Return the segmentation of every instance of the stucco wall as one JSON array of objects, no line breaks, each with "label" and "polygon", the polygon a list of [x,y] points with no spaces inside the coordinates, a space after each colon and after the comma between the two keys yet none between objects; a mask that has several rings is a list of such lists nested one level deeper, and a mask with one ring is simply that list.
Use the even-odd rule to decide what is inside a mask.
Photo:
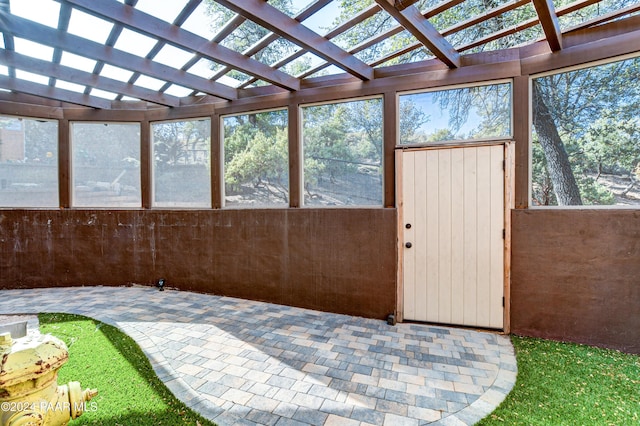
[{"label": "stucco wall", "polygon": [[211,210],[189,211],[126,210],[0,210],[0,288],[96,285],[114,286],[132,284],[154,285],[158,278],[166,278],[167,285],[178,288],[382,319],[396,308],[396,209],[280,209],[276,210]]},{"label": "stucco wall", "polygon": [[610,347],[640,354],[640,210],[554,210],[513,210],[512,272],[511,295],[511,331],[520,334]]}]

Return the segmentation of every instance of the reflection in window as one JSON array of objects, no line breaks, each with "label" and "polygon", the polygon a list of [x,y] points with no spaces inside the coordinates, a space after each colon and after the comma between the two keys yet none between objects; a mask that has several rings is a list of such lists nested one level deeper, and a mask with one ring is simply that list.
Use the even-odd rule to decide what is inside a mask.
[{"label": "reflection in window", "polygon": [[382,206],[382,100],[378,98],[357,101],[306,107],[302,108],[303,116],[304,193],[304,204],[321,206],[362,205]]},{"label": "reflection in window", "polygon": [[71,135],[73,195],[72,204],[77,207],[141,207],[140,167],[140,124],[88,123],[72,123],[72,137]]},{"label": "reflection in window", "polygon": [[399,99],[400,135],[400,145],[410,145],[459,140],[507,138],[511,136],[511,87],[510,83],[498,84],[420,93],[401,95]]},{"label": "reflection in window", "polygon": [[0,207],[58,207],[58,122],[52,121],[0,117]]},{"label": "reflection in window", "polygon": [[210,142],[210,119],[204,119],[200,120],[157,123],[152,125],[153,165],[153,205],[159,207],[211,207]]},{"label": "reflection in window", "polygon": [[289,199],[288,170],[288,115],[286,110],[280,110],[225,117],[223,118],[224,138],[224,160],[225,206],[255,207],[276,206],[288,206]]},{"label": "reflection in window", "polygon": [[637,84],[640,79],[640,57],[533,79],[532,88],[532,112],[533,124],[531,205],[640,205],[640,91]]}]

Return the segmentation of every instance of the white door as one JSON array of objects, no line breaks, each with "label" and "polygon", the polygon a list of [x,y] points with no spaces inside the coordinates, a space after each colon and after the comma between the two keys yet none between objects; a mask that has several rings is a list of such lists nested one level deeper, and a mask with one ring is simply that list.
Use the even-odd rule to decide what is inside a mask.
[{"label": "white door", "polygon": [[400,215],[402,222],[402,273],[403,315],[405,320],[410,320],[503,329],[504,255],[504,184],[504,145],[490,145],[405,151],[401,155]]}]

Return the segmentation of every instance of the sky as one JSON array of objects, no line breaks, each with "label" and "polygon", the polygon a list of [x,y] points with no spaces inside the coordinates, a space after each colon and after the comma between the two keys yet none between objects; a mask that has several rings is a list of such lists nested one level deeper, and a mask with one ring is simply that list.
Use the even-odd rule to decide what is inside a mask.
[{"label": "sky", "polygon": [[[57,29],[60,3],[53,0],[10,0],[11,13],[34,21]],[[69,24],[68,32],[102,44],[106,41],[113,25],[106,21],[74,9]],[[139,0],[135,8],[171,23],[188,0]],[[114,48],[144,57],[156,43],[153,39],[144,35],[124,28]],[[206,12],[205,1],[192,14],[183,25],[184,29],[210,40],[215,35]],[[192,58],[192,53],[165,44],[153,61],[179,68]],[[327,27],[338,15],[340,9],[336,0],[303,23],[311,29],[323,33],[320,27]],[[51,61],[54,49],[15,37],[15,49],[19,53],[46,61]],[[96,62],[64,51],[60,64],[88,72],[92,72]],[[101,74],[106,77],[125,82],[131,77],[132,72],[106,64]],[[209,61],[202,59],[187,71],[207,79],[213,75]],[[158,90],[166,82],[142,75],[135,84],[153,90]],[[21,79],[48,85],[48,76],[19,71],[16,76]],[[55,87],[83,93],[85,87],[63,80],[58,80]],[[175,96],[186,96],[192,93],[191,89],[173,85],[165,92]],[[313,0],[292,0],[294,12],[301,10]],[[113,100],[115,94],[92,88],[91,94]],[[225,76],[217,81],[233,86],[239,82]],[[0,65],[0,74],[8,75],[7,68]],[[0,47],[5,48],[1,37],[0,38]],[[320,62],[319,58],[315,57],[315,63]]]}]

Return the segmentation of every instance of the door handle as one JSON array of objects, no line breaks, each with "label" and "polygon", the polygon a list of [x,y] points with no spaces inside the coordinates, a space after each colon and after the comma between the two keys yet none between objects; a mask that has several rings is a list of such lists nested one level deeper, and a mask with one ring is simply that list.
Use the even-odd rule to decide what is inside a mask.
[{"label": "door handle", "polygon": [[411,242],[407,242],[406,244],[405,242],[405,246],[406,248],[410,248],[412,247],[412,243]]}]

